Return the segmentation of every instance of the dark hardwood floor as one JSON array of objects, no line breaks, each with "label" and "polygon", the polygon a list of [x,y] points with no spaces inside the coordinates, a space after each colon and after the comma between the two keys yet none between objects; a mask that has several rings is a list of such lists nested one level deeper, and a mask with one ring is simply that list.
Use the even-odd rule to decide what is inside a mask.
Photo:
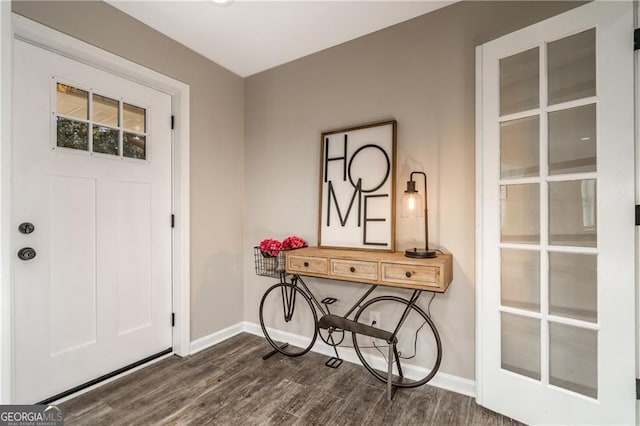
[{"label": "dark hardwood floor", "polygon": [[392,403],[386,400],[384,384],[371,376],[363,367],[345,362],[339,369],[324,367],[326,356],[310,353],[298,358],[289,358],[277,354],[265,361],[260,358],[271,349],[263,338],[247,334],[241,334],[187,358],[171,357],[63,403],[67,425],[316,425],[514,425],[518,423],[478,406],[472,398],[426,385],[419,388],[398,390]]}]

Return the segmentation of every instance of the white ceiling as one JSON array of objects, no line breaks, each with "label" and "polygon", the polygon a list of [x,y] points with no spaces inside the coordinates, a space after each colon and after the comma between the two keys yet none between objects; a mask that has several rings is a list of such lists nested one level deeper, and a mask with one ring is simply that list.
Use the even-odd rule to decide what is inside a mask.
[{"label": "white ceiling", "polygon": [[330,47],[429,12],[453,3],[458,0],[368,1],[258,1],[238,0],[222,6],[208,0],[178,1],[142,0],[138,1],[106,0],[110,4],[162,33],[239,75],[245,77]]}]

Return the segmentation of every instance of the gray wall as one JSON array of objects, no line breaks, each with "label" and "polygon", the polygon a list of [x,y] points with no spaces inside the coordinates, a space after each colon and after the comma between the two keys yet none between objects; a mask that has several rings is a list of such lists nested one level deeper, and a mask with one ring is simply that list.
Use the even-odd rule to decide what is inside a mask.
[{"label": "gray wall", "polygon": [[[443,372],[474,379],[475,341],[475,167],[475,46],[580,4],[576,2],[463,2],[242,80],[231,73],[102,2],[42,2],[22,1],[13,3],[13,11],[191,85],[191,249],[192,341],[243,320],[256,322],[260,295],[273,281],[254,276],[252,252],[248,249],[267,236],[281,239],[295,233],[316,244],[320,133],[325,130],[388,118],[398,119],[397,194],[411,170],[424,170],[429,174],[430,242],[454,253],[454,281],[447,293],[436,298],[431,309],[444,341]],[[344,306],[362,289],[352,284],[311,281],[320,295],[336,295]],[[399,249],[419,243],[418,231],[398,217],[397,240]]]},{"label": "gray wall", "polygon": [[242,256],[244,163],[244,113],[243,96],[244,84],[241,78],[135,20],[104,2],[57,2],[13,1],[13,11],[36,21],[186,83],[190,85],[191,149],[191,339],[195,340],[243,320]]},{"label": "gray wall", "polygon": [[[249,247],[268,237],[283,238],[292,234],[300,235],[313,245],[317,240],[320,135],[322,131],[390,118],[398,120],[396,195],[400,194],[411,170],[425,170],[429,177],[430,242],[454,253],[454,281],[446,294],[436,297],[431,309],[443,341],[444,355],[441,371],[470,379],[475,375],[475,46],[579,5],[575,2],[472,2],[460,3],[247,78],[245,84],[245,247]],[[245,319],[256,323],[260,296],[272,281],[254,276],[252,252],[245,252]],[[338,311],[351,304],[359,288],[352,284],[311,280],[311,284],[321,297],[331,295],[341,299]],[[414,246],[421,232],[397,217],[397,244],[399,249]]]}]

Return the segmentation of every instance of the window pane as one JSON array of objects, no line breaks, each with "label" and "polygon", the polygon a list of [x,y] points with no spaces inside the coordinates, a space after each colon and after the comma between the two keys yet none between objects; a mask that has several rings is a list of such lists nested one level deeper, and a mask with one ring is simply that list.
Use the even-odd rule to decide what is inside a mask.
[{"label": "window pane", "polygon": [[597,204],[596,183],[595,179],[581,180],[549,183],[549,244],[575,246],[596,247],[597,237],[597,231],[596,208]]},{"label": "window pane", "polygon": [[535,48],[500,60],[500,115],[504,115],[532,109],[539,107],[539,49]]},{"label": "window pane", "polygon": [[100,126],[93,126],[93,152],[115,155],[118,155],[119,136],[119,132],[118,130]]},{"label": "window pane", "polygon": [[597,322],[597,256],[588,254],[562,253],[553,252],[549,254],[549,310],[550,314],[593,322]]},{"label": "window pane", "polygon": [[501,178],[505,178],[535,176],[539,176],[539,116],[530,117],[501,123],[500,128],[500,149],[501,171]]},{"label": "window pane", "polygon": [[501,249],[501,305],[540,312],[540,255],[538,251],[533,251],[510,249]]},{"label": "window pane", "polygon": [[593,398],[597,398],[597,331],[555,323],[549,323],[550,343],[549,354],[550,360],[549,383]]},{"label": "window pane", "polygon": [[123,106],[123,125],[124,129],[129,130],[136,132],[142,133],[146,133],[146,110],[142,108],[131,105],[125,103]]},{"label": "window pane", "polygon": [[502,312],[501,315],[501,368],[535,379],[540,380],[541,363],[540,342],[540,320],[507,313]]},{"label": "window pane", "polygon": [[524,243],[539,243],[540,239],[540,213],[539,184],[520,184],[516,185],[501,185],[501,242]]},{"label": "window pane", "polygon": [[586,31],[548,44],[548,96],[550,105],[596,95],[596,64],[595,29]]},{"label": "window pane", "polygon": [[88,124],[59,117],[57,117],[57,146],[68,148],[88,151]]},{"label": "window pane", "polygon": [[118,127],[119,123],[118,117],[119,101],[106,97],[94,94],[93,97],[93,121],[102,124],[113,127]]},{"label": "window pane", "polygon": [[77,88],[60,83],[57,83],[56,112],[60,114],[80,119],[87,120],[88,118],[88,92]]},{"label": "window pane", "polygon": [[125,132],[123,142],[123,153],[124,157],[139,159],[146,159],[146,137]]},{"label": "window pane", "polygon": [[549,174],[555,174],[585,172],[596,171],[596,108],[595,104],[549,113]]}]

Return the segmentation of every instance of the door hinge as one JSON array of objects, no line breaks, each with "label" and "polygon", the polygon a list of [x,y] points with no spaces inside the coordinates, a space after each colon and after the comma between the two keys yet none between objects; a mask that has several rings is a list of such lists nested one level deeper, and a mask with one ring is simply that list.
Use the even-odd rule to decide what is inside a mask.
[{"label": "door hinge", "polygon": [[640,48],[640,28],[634,30],[634,50],[639,50]]},{"label": "door hinge", "polygon": [[[171,216],[171,228],[175,228],[175,216],[173,213]],[[636,214],[636,219],[637,217],[637,212]],[[637,209],[636,212],[638,211]],[[636,220],[637,222],[637,219]]]},{"label": "door hinge", "polygon": [[174,130],[175,126],[175,117],[173,114],[171,117],[171,129]]},{"label": "door hinge", "polygon": [[640,400],[640,379],[636,379],[636,399],[639,400]]},{"label": "door hinge", "polygon": [[175,325],[175,313],[172,313],[171,316],[171,326],[174,327]]},{"label": "door hinge", "polygon": [[640,205],[635,205],[635,224],[636,226],[640,226]]}]

